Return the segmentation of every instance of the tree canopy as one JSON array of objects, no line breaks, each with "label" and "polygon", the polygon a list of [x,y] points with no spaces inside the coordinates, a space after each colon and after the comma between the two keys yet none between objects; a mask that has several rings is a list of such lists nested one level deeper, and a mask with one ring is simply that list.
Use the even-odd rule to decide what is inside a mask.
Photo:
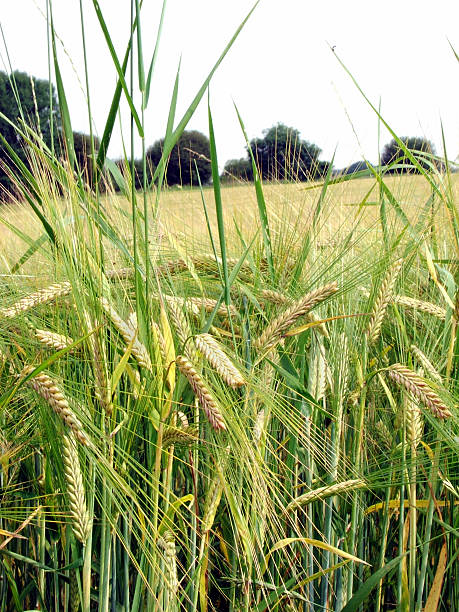
[{"label": "tree canopy", "polygon": [[329,162],[320,161],[319,157],[322,151],[318,146],[305,140],[301,139],[299,130],[289,127],[282,123],[278,124],[263,131],[263,138],[256,138],[251,140],[249,145],[257,164],[258,170],[262,178],[272,180],[295,180],[304,181],[316,179],[327,173]]},{"label": "tree canopy", "polygon": [[[211,177],[210,146],[209,139],[205,135],[198,131],[184,131],[171,152],[168,159],[165,177],[167,185],[198,185],[197,166],[201,183],[203,184],[208,183]],[[147,161],[153,169],[157,167],[161,159],[164,147],[164,138],[155,142],[147,151]]]},{"label": "tree canopy", "polygon": [[[385,145],[381,157],[381,163],[384,167],[392,164],[396,164],[397,168],[389,168],[387,172],[394,173],[419,173],[419,170],[413,166],[412,162],[398,142],[394,139]],[[431,168],[428,161],[428,156],[433,156],[435,153],[435,148],[432,142],[422,137],[401,137],[400,140],[416,159],[422,168],[429,169]],[[429,163],[436,163],[432,158]]]},{"label": "tree canopy", "polygon": [[[0,71],[0,111],[16,126],[24,131],[20,121],[24,121],[42,135],[44,143],[51,148],[51,116],[53,123],[53,137],[56,147],[59,141],[61,122],[54,87],[50,87],[49,81],[36,79],[22,72],[15,71],[10,75]],[[0,183],[3,193],[11,191],[13,185],[4,167],[11,166],[11,158],[5,145],[4,140],[8,143],[21,160],[27,164],[27,157],[24,147],[24,143],[13,126],[5,120],[0,117],[0,133],[2,137],[0,144]],[[52,105],[52,110],[50,113],[50,101]]]}]

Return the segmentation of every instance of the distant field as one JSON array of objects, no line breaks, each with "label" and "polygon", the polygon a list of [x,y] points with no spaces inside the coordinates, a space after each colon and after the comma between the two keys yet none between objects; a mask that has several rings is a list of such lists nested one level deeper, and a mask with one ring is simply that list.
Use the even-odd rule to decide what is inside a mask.
[{"label": "distant field", "polygon": [[[370,228],[379,215],[379,187],[373,178],[364,178],[328,186],[323,206],[325,213],[322,219],[320,235],[324,242],[336,239],[340,231],[347,231],[353,226],[361,203],[366,202],[365,213],[362,219],[363,227]],[[161,215],[160,220],[165,230],[181,242],[186,242],[193,248],[209,249],[205,216],[200,189],[179,188],[165,190],[162,194],[160,205]],[[274,242],[278,231],[286,232],[308,226],[312,212],[320,196],[321,187],[303,183],[264,184],[264,195],[268,209]],[[0,214],[0,258],[2,270],[6,271],[28,247],[26,241],[10,230],[9,225],[19,228],[28,236],[35,238],[40,235],[41,229],[28,204],[3,205]],[[222,192],[229,243],[237,237],[236,225],[246,238],[251,237],[258,226],[258,214],[255,190],[253,184],[244,184],[235,186],[224,186]],[[386,177],[385,183],[410,219],[414,219],[431,194],[430,186],[422,176]],[[129,205],[120,195],[102,196],[102,202],[109,213],[110,218],[123,236],[130,234]],[[215,207],[212,187],[206,187],[203,193],[212,229],[216,229]],[[453,176],[453,196],[456,201],[459,190],[459,177]],[[139,195],[139,208],[143,205]],[[154,199],[153,193],[150,197],[153,205]],[[391,211],[388,206],[390,220]]]}]

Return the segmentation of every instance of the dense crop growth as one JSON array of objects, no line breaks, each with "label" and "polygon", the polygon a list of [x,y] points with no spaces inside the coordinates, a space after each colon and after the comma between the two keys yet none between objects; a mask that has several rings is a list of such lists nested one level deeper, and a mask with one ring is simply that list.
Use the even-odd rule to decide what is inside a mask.
[{"label": "dense crop growth", "polygon": [[[0,604],[2,610],[128,611],[285,610],[453,610],[459,600],[458,563],[458,351],[459,289],[457,285],[459,220],[449,164],[428,171],[404,151],[420,175],[403,179],[406,191],[423,181],[428,196],[409,209],[381,170],[369,170],[363,197],[346,208],[334,194],[337,186],[352,190],[352,180],[328,177],[297,207],[289,185],[276,186],[284,202],[274,210],[256,173],[254,187],[239,187],[254,222],[243,224],[223,213],[232,189],[220,189],[212,115],[208,113],[214,193],[197,190],[209,223],[207,238],[171,229],[165,207],[170,195],[159,188],[136,193],[128,168],[123,176],[114,164],[106,164],[126,196],[123,203],[106,188],[100,197],[95,176],[88,187],[74,160],[64,90],[57,81],[64,126],[68,124],[68,159],[61,161],[27,134],[32,172],[14,162],[9,175],[40,224],[28,228],[4,208],[3,221],[22,246],[21,252],[6,242],[2,257],[0,312]],[[186,125],[187,117],[175,124],[173,100],[162,161]],[[149,82],[140,79],[143,104],[147,105]],[[97,163],[104,164],[105,134]],[[165,167],[160,161],[156,177],[160,184]]]}]

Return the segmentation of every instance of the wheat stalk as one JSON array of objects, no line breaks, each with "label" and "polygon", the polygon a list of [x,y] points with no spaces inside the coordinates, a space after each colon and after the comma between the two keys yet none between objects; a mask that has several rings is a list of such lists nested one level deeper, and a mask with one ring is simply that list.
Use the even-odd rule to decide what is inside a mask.
[{"label": "wheat stalk", "polygon": [[295,302],[271,322],[259,337],[254,343],[254,348],[259,349],[268,350],[276,345],[282,337],[282,336],[295,322],[298,318],[303,316],[315,306],[337,291],[337,283],[334,282],[325,286],[312,291],[303,298]]},{"label": "wheat stalk", "polygon": [[176,359],[177,366],[181,372],[187,379],[195,394],[211,425],[216,430],[227,429],[222,414],[215,400],[206,386],[202,378],[198,373],[191,362],[185,356],[179,355]]},{"label": "wheat stalk", "polygon": [[71,284],[67,281],[54,284],[29,295],[21,299],[10,307],[0,309],[0,318],[13,318],[19,314],[29,310],[40,304],[43,304],[51,302],[70,293],[71,289]]},{"label": "wheat stalk", "polygon": [[70,513],[72,520],[72,529],[76,538],[84,544],[88,538],[91,528],[91,520],[87,508],[83,481],[79,459],[74,437],[66,434],[63,438],[63,458],[65,478],[66,479]]},{"label": "wheat stalk", "polygon": [[[89,446],[90,442],[85,432],[81,423],[69,406],[68,402],[53,380],[46,374],[42,372],[27,380],[26,384],[34,390],[39,395],[46,400],[54,411],[71,430],[79,442],[85,446]],[[26,376],[35,369],[31,366],[28,366],[23,370],[22,375]]]},{"label": "wheat stalk", "polygon": [[284,512],[287,513],[295,510],[316,501],[324,499],[328,497],[345,493],[359,489],[366,488],[366,483],[361,479],[354,479],[318,488],[296,498],[286,506]]},{"label": "wheat stalk", "polygon": [[399,304],[406,307],[415,309],[432,315],[444,321],[446,317],[446,309],[443,308],[429,302],[424,301],[402,295],[395,295],[391,298],[394,303]]},{"label": "wheat stalk", "polygon": [[222,349],[221,345],[209,334],[203,333],[194,337],[197,349],[204,355],[207,360],[229,386],[235,388],[243,386],[245,382],[242,375]]},{"label": "wheat stalk", "polygon": [[370,343],[374,343],[378,338],[380,334],[383,319],[388,305],[391,301],[393,297],[393,289],[397,278],[402,266],[402,260],[398,260],[388,271],[382,283],[376,299],[374,303],[373,310],[368,325],[367,330],[369,341]]},{"label": "wheat stalk", "polygon": [[452,416],[450,411],[437,394],[414,372],[408,368],[398,363],[390,366],[387,371],[389,377],[397,383],[401,385],[406,389],[425,406],[430,409],[435,417],[442,419]]}]

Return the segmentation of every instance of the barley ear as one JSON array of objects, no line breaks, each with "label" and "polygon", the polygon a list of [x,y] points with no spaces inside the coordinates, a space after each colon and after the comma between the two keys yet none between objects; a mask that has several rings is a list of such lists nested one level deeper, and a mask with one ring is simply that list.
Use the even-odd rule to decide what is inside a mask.
[{"label": "barley ear", "polygon": [[208,389],[203,380],[196,370],[193,365],[186,357],[179,355],[176,359],[176,364],[180,371],[187,379],[207,417],[208,421],[215,430],[227,429],[222,414],[215,400]]},{"label": "barley ear", "polygon": [[242,375],[222,349],[221,345],[209,334],[205,333],[195,336],[195,342],[198,349],[205,357],[210,364],[218,373],[228,386],[235,388],[243,386],[245,382]]},{"label": "barley ear", "polygon": [[87,509],[82,474],[75,440],[73,435],[65,435],[63,438],[63,457],[65,477],[67,485],[67,492],[69,503],[70,514],[72,521],[72,529],[76,538],[84,544],[88,538],[91,528],[91,520]]},{"label": "barley ear", "polygon": [[389,269],[384,279],[383,280],[376,298],[368,325],[367,332],[370,344],[376,342],[380,334],[382,324],[386,310],[393,297],[393,291],[395,283],[402,266],[402,260],[400,259]]},{"label": "barley ear", "polygon": [[447,418],[452,416],[451,412],[440,398],[427,384],[423,379],[410,369],[397,363],[390,366],[387,370],[388,375],[393,381],[402,386],[411,393],[414,398],[418,400],[427,408],[432,412],[435,417],[442,419]]}]

